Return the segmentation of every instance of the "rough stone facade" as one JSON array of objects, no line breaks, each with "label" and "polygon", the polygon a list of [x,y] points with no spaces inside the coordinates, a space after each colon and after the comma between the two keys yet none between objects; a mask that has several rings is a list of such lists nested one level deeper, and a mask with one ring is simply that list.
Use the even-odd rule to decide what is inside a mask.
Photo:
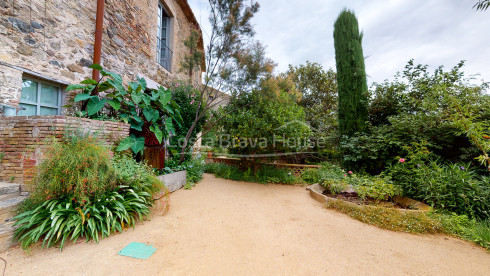
[{"label": "rough stone facade", "polygon": [[[129,135],[129,125],[124,123],[103,121],[72,117],[60,116],[18,116],[14,117],[4,117],[0,118],[0,152],[3,156],[0,160],[0,181],[7,181],[28,184],[32,180],[36,173],[36,167],[43,159],[43,151],[52,141],[53,137],[62,137],[66,132],[81,129],[86,132],[88,131],[94,134],[102,142],[109,146],[114,142],[120,140]],[[28,188],[24,184],[24,189]]]},{"label": "rough stone facade", "polygon": [[[78,83],[82,80],[91,77],[92,70],[87,67],[92,63],[93,57],[96,5],[97,1],[91,0],[68,1],[62,0],[5,0],[0,2],[0,104],[17,106],[20,96],[23,75],[32,75],[64,85],[71,83]],[[174,78],[189,78],[186,73],[181,72],[180,63],[182,59],[190,50],[182,43],[190,34],[192,29],[201,30],[186,0],[105,0],[105,9],[101,64],[105,69],[122,75],[125,81],[135,80],[137,76],[143,76],[163,86]],[[170,48],[173,52],[170,72],[156,62],[157,46],[158,3],[162,3],[171,17],[170,24]],[[195,81],[201,81],[201,71],[193,77]]]}]

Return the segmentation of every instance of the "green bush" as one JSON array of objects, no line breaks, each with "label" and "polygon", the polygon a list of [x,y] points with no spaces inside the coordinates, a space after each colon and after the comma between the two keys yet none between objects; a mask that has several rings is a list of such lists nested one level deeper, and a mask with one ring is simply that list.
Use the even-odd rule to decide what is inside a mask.
[{"label": "green bush", "polygon": [[442,165],[435,161],[431,161],[426,164],[422,164],[417,168],[409,172],[398,173],[404,169],[402,164],[397,165],[392,171],[392,175],[396,175],[397,181],[403,188],[404,194],[415,199],[421,200],[435,208],[451,211],[461,215],[465,215],[486,219],[490,217],[490,187],[483,180],[479,180],[477,175],[466,165],[456,164]]},{"label": "green bush", "polygon": [[392,176],[395,182],[401,186],[404,195],[416,199],[423,201],[435,208],[445,210],[474,218],[486,219],[490,218],[490,187],[488,178],[479,176],[472,169],[469,164],[441,164],[438,162],[430,159],[430,153],[423,145],[412,147],[406,147],[409,153],[406,158],[401,158],[394,166],[390,167],[389,172]]},{"label": "green bush", "polygon": [[178,156],[171,159],[166,162],[166,167],[163,169],[156,172],[160,175],[186,170],[187,183],[187,187],[191,186],[200,181],[205,170],[205,157],[200,154],[196,156],[190,155],[184,162],[180,164]]},{"label": "green bush", "polygon": [[[181,124],[175,126],[175,133],[170,140],[170,145],[173,150],[180,152],[182,143],[186,136],[188,131],[193,123],[197,112],[198,111],[201,92],[199,91],[199,87],[195,86],[190,83],[183,81],[175,81],[168,86],[172,94],[172,98],[180,108],[180,113],[183,120]],[[201,131],[203,125],[207,118],[203,117],[197,124],[192,132],[190,139],[194,140]],[[200,114],[204,111],[205,106],[200,106]],[[187,147],[191,147],[190,143]]]},{"label": "green bush", "polygon": [[43,240],[42,246],[50,247],[59,244],[60,251],[68,239],[75,242],[80,238],[85,238],[87,242],[91,240],[98,242],[100,238],[104,238],[117,231],[121,232],[127,227],[134,226],[137,219],[142,219],[150,214],[149,208],[153,200],[149,193],[142,191],[136,191],[127,186],[120,186],[118,191],[109,192],[91,204],[87,205],[81,205],[75,202],[70,198],[63,197],[46,201],[34,209],[29,211],[24,212],[14,217],[15,222],[13,226],[18,227],[15,231],[14,239],[20,242],[22,248],[25,249],[39,240]]},{"label": "green bush", "polygon": [[61,142],[53,141],[52,145],[48,148],[45,154],[45,159],[38,168],[38,175],[34,182],[35,187],[33,197],[36,201],[41,202],[52,199],[57,199],[63,197],[71,198],[76,202],[84,204],[98,198],[108,192],[112,191],[116,188],[115,173],[111,163],[110,151],[94,138],[88,136],[79,138],[70,137]]},{"label": "green bush", "polygon": [[395,185],[389,177],[381,176],[374,176],[376,177],[368,176],[363,177],[358,177],[355,181],[348,181],[353,184],[354,188],[358,194],[360,198],[369,198],[373,199],[377,201],[386,201],[397,195],[400,195],[402,192],[399,186]]},{"label": "green bush", "polygon": [[337,165],[332,163],[324,162],[319,169],[313,169],[313,168],[305,170],[301,175],[301,177],[306,183],[311,184],[320,183],[326,180],[343,181],[347,175],[347,172]]},{"label": "green bush", "polygon": [[186,162],[185,163],[187,182],[192,185],[200,181],[204,172],[204,166],[205,166],[204,162],[204,157],[199,155]]},{"label": "green bush", "polygon": [[234,180],[237,181],[243,181],[260,183],[265,184],[269,183],[282,184],[294,184],[301,183],[301,179],[293,175],[288,171],[284,169],[278,169],[273,166],[262,166],[258,169],[256,174],[253,173],[251,167],[245,171],[243,171],[233,166],[228,165],[220,163],[212,163],[207,165],[206,163],[205,172],[215,174],[216,177]]},{"label": "green bush", "polygon": [[14,226],[18,227],[15,231],[15,239],[19,241],[24,249],[33,243],[43,239],[43,246],[49,247],[59,244],[61,250],[67,239],[75,241],[80,237],[98,242],[100,237],[104,238],[116,231],[122,231],[125,227],[134,226],[136,220],[145,218],[150,213],[149,208],[154,202],[153,195],[159,192],[163,185],[146,165],[139,163],[127,156],[117,155],[111,160],[109,151],[93,138],[86,135],[68,135],[63,142],[54,142],[47,152],[46,159],[39,168],[39,175],[35,182],[33,197],[29,198],[18,208]]},{"label": "green bush", "polygon": [[337,165],[328,163],[323,163],[319,169],[309,169],[304,171],[301,176],[304,181],[309,184],[318,183],[325,187],[328,192],[335,195],[350,187],[354,189],[360,198],[370,198],[377,201],[388,200],[394,196],[401,194],[401,189],[393,183],[390,177],[382,175],[376,176],[363,175],[361,176],[354,174],[351,171],[347,172]]},{"label": "green bush", "polygon": [[163,188],[163,184],[154,174],[152,169],[147,165],[136,161],[130,157],[122,155],[115,155],[112,161],[116,176],[115,180],[118,185],[127,185],[136,190],[148,192],[149,194],[153,195],[159,192]]},{"label": "green bush", "polygon": [[433,213],[428,215],[439,221],[443,227],[446,233],[458,236],[464,239],[471,241],[480,245],[490,250],[490,221],[488,220],[478,221],[474,219],[470,219],[465,215],[458,215],[454,213]]}]

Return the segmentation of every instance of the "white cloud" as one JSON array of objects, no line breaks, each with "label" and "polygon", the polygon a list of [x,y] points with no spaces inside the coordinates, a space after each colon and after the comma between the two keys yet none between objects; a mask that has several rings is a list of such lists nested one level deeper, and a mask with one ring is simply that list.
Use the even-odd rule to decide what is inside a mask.
[{"label": "white cloud", "polygon": [[[490,18],[490,11],[482,12],[471,8],[477,0],[379,0],[363,1],[357,0],[345,1],[323,0],[262,0],[260,12],[253,19],[256,32],[256,38],[267,45],[268,56],[278,63],[278,71],[285,71],[289,64],[298,65],[303,64],[308,60],[320,63],[326,68],[335,67],[335,57],[333,43],[333,24],[340,11],[345,7],[354,10],[359,20],[360,27],[364,32],[363,50],[366,57],[366,68],[370,83],[374,81],[380,82],[386,79],[391,79],[397,71],[402,71],[408,60],[414,58],[417,63],[428,64],[434,69],[440,65],[451,68],[461,60],[466,60],[465,72],[469,75],[480,73],[483,79],[490,81],[490,38],[489,34]],[[190,0],[189,3],[197,17],[209,34],[209,25],[207,21],[208,2],[204,0]]]}]

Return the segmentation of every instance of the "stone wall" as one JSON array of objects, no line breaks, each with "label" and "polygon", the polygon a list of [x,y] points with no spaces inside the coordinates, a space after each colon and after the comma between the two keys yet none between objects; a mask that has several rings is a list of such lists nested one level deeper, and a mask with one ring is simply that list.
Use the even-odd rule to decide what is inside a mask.
[{"label": "stone wall", "polygon": [[33,178],[36,172],[36,167],[43,159],[43,151],[51,142],[53,138],[60,138],[68,131],[80,130],[84,132],[88,132],[95,133],[95,136],[107,145],[109,145],[129,135],[129,124],[114,122],[100,121],[73,117],[59,116],[19,116],[15,117],[4,117],[0,118],[0,156],[3,155],[0,162],[0,181],[8,181],[18,183],[28,184]]},{"label": "stone wall", "polygon": [[[92,63],[95,25],[96,1],[92,0],[66,1],[62,0],[5,0],[0,2],[0,104],[8,104],[16,106],[20,97],[22,75],[33,72],[40,76],[62,84],[77,83],[86,78],[91,77],[91,69],[86,68]],[[200,30],[197,22],[186,0],[106,0],[102,53],[102,65],[105,69],[122,75],[125,81],[135,80],[137,76],[144,76],[162,85],[174,78],[187,78],[188,76],[180,71],[180,61],[189,51],[182,42],[189,36],[192,29]],[[161,1],[171,15],[171,38],[170,45],[173,52],[172,67],[169,72],[156,62],[157,28],[158,4]],[[193,78],[200,81],[200,73]]]}]

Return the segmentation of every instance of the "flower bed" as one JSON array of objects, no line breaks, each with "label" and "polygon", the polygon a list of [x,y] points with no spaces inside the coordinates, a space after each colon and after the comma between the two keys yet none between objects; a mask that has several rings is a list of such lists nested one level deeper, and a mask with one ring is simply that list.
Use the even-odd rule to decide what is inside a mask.
[{"label": "flower bed", "polygon": [[[338,203],[339,201],[343,201],[343,204],[354,206],[354,205],[358,206],[360,205],[366,208],[378,207],[391,208],[386,206],[388,205],[380,206],[378,205],[376,206],[368,204],[360,204],[339,198],[336,198],[332,196],[325,195],[326,188],[318,184],[314,184],[306,188],[310,191],[310,196],[319,202],[328,204],[333,203]],[[400,196],[393,197],[393,203],[397,204],[392,206],[398,209],[403,212],[409,211],[410,212],[414,211],[417,212],[427,212],[432,210],[431,207],[421,202],[415,200]]]}]

